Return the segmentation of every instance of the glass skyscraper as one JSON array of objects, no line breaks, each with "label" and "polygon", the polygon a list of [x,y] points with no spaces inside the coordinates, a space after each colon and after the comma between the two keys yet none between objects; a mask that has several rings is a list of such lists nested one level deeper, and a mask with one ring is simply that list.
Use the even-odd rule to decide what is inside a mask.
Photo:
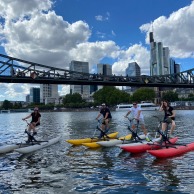
[{"label": "glass skyscraper", "polygon": [[98,74],[107,75],[112,75],[112,66],[109,64],[97,64],[97,72]]},{"label": "glass skyscraper", "polygon": [[151,76],[156,75],[160,75],[169,74],[170,72],[170,63],[169,52],[169,48],[167,47],[163,47],[163,46],[162,42],[154,42],[153,33],[154,32],[150,32],[150,51],[150,74]]},{"label": "glass skyscraper", "polygon": [[[97,73],[100,74],[104,76],[108,75],[112,75],[112,65],[108,64],[97,64]],[[98,86],[98,90],[99,89],[103,88],[103,86]]]},{"label": "glass skyscraper", "polygon": [[127,75],[130,76],[140,76],[141,75],[141,71],[139,65],[135,62],[130,62],[132,63],[128,63],[128,67],[126,69],[126,77]]},{"label": "glass skyscraper", "polygon": [[32,103],[40,103],[40,88],[36,88],[32,87],[30,89],[29,102]]},{"label": "glass skyscraper", "polygon": [[[130,62],[132,63],[128,63],[128,67],[126,69],[126,76],[140,76],[141,74],[141,70],[139,66],[136,62]],[[126,87],[126,90],[133,92],[137,89],[139,88],[137,87]]]}]

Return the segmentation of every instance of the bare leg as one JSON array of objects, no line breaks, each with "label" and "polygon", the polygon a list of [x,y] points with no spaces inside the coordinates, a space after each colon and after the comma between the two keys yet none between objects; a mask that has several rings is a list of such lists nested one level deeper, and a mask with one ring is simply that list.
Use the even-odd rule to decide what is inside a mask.
[{"label": "bare leg", "polygon": [[172,120],[171,129],[170,130],[170,134],[172,134],[173,133],[176,126],[175,122]]},{"label": "bare leg", "polygon": [[146,130],[145,125],[142,124],[141,129],[142,127],[142,130],[145,135],[146,137],[147,135],[147,128]]}]

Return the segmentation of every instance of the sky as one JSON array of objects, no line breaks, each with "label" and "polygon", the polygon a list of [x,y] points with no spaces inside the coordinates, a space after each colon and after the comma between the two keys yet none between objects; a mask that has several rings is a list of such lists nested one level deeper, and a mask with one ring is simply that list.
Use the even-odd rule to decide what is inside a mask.
[{"label": "sky", "polygon": [[[120,75],[125,75],[125,70],[129,62],[137,62],[141,69],[141,73],[149,76],[150,62],[149,64],[150,57],[149,32],[153,30],[155,42],[163,42],[163,46],[169,47],[170,51],[170,55],[180,66],[182,71],[188,70],[194,68],[194,0],[54,0],[0,0],[0,53],[21,59],[42,64],[65,69],[69,69],[69,63],[73,60],[89,62],[90,73],[96,73],[96,65],[99,63],[104,63],[112,65],[113,74]],[[40,85],[34,84],[28,84],[0,83],[0,101],[7,100],[20,100],[25,101],[26,96],[29,92],[29,87],[37,87]],[[69,85],[59,85],[59,95],[64,95],[69,93]]]}]

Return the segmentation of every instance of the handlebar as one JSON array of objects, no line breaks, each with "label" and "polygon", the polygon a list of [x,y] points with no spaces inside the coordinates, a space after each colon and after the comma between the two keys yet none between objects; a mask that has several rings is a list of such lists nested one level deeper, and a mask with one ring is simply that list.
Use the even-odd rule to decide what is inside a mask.
[{"label": "handlebar", "polygon": [[129,117],[124,117],[127,118],[131,123],[133,120],[137,120],[138,123],[139,121],[139,120],[135,118],[129,119]]},{"label": "handlebar", "polygon": [[24,122],[25,120],[28,125],[30,124],[26,119],[22,119]]}]

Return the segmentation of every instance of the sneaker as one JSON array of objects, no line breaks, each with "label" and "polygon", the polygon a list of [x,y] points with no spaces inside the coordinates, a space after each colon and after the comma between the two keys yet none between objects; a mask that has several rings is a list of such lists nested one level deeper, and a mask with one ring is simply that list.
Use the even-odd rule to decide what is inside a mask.
[{"label": "sneaker", "polygon": [[147,135],[145,139],[146,139],[146,141],[150,142],[151,141],[149,137]]}]

